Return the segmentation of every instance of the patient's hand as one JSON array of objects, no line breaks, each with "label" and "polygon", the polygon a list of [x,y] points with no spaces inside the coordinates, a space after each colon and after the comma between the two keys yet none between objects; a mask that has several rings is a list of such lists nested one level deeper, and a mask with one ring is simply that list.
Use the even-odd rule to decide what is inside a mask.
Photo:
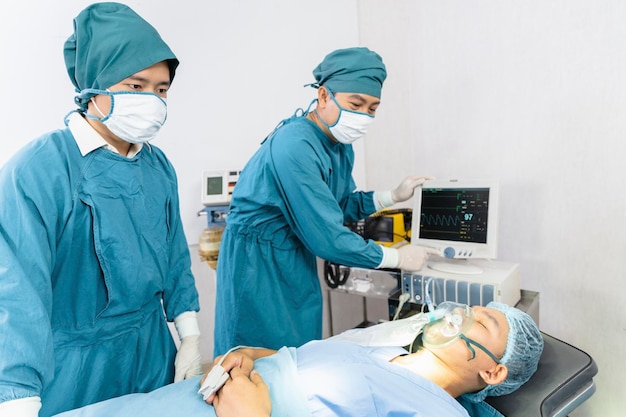
[{"label": "patient's hand", "polygon": [[[227,372],[236,367],[241,369],[241,370],[245,376],[249,376],[254,366],[254,357],[251,352],[251,349],[244,348],[229,353],[226,357],[221,365]],[[223,355],[214,359],[213,366],[214,366],[219,362]],[[203,379],[206,377],[206,373]]]},{"label": "patient's hand", "polygon": [[[230,373],[231,370],[236,368],[240,370],[242,374],[246,377],[250,375],[254,366],[254,360],[274,354],[275,350],[256,348],[241,348],[227,354],[221,366],[226,372]],[[224,355],[222,355],[215,358],[212,365],[203,376],[200,382],[200,387],[203,384],[208,374],[214,366],[216,366]],[[207,404],[212,404],[216,394],[211,394],[206,400]]]},{"label": "patient's hand", "polygon": [[218,417],[269,417],[271,412],[271,402],[269,394],[269,389],[260,376],[256,371],[251,372],[249,379],[237,366],[230,371],[230,378],[217,394],[213,401],[214,408]]}]

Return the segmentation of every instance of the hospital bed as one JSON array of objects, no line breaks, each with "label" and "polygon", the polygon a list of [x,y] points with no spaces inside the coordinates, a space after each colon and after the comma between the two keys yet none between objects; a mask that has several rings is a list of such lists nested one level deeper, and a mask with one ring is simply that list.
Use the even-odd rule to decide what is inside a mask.
[{"label": "hospital bed", "polygon": [[489,397],[486,401],[507,417],[564,417],[594,394],[596,388],[593,378],[597,373],[598,369],[593,359],[586,353],[562,341],[544,333],[544,349],[537,371],[526,384],[512,394],[500,397]]}]

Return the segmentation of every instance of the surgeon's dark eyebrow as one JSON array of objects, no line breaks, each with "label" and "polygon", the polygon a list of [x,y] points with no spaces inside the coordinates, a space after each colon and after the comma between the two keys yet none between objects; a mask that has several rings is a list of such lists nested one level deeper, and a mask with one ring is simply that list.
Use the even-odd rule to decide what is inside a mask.
[{"label": "surgeon's dark eyebrow", "polygon": [[[352,99],[358,100],[362,103],[366,103],[366,99],[360,95],[358,94],[353,94],[348,97]],[[381,104],[379,99],[378,101],[371,103],[371,105]]]},{"label": "surgeon's dark eyebrow", "polygon": [[[149,83],[149,80],[145,78],[134,75],[127,78],[126,81],[135,81],[140,83],[147,84]],[[162,81],[156,85],[169,87],[171,82],[167,81]]]}]

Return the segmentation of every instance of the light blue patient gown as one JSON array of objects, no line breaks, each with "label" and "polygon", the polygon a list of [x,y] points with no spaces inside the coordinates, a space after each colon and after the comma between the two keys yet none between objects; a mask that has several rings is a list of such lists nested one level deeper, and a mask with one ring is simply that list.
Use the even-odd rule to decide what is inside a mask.
[{"label": "light blue patient gown", "polygon": [[367,241],[344,226],[344,222],[358,220],[375,212],[373,193],[356,191],[352,175],[354,156],[352,146],[331,141],[322,130],[305,117],[295,117],[286,121],[260,148],[244,168],[234,190],[218,259],[214,342],[214,354],[218,355],[237,345],[259,346],[277,349],[283,346],[298,346],[322,336],[322,299],[315,256],[343,265],[375,269],[382,260],[382,249],[372,241]]},{"label": "light blue patient gown", "polygon": [[135,157],[127,158],[101,148],[91,151],[83,158],[69,128],[49,133],[31,142],[0,169],[0,332],[0,402],[31,396],[41,396],[43,405],[39,415],[43,417],[94,402],[129,393],[150,391],[173,381],[175,348],[164,314],[171,320],[181,313],[199,308],[187,245],[180,220],[175,171],[160,149],[146,145]]},{"label": "light blue patient gown", "polygon": [[[255,361],[255,366],[270,389],[273,417],[337,417],[391,416],[398,417],[468,417],[467,413],[463,407],[440,387],[405,368],[388,361],[392,358],[407,352],[402,348],[369,348],[341,342],[315,341],[298,348],[283,348],[275,355]],[[63,414],[57,417],[107,417],[113,415],[140,417],[166,416],[171,417],[190,417],[215,416],[213,408],[204,403],[198,392],[199,378],[167,386],[149,394],[137,394],[107,401]]]}]

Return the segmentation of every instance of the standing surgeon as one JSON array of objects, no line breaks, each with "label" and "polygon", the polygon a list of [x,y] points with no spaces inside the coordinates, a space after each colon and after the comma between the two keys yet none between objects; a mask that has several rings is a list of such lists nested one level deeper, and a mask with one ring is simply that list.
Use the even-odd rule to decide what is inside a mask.
[{"label": "standing surgeon", "polygon": [[310,85],[318,89],[315,109],[298,114],[284,121],[264,142],[244,168],[234,190],[218,259],[214,343],[214,355],[220,355],[236,345],[259,346],[277,349],[283,346],[300,346],[308,341],[322,338],[322,295],[317,272],[316,257],[347,266],[367,268],[399,268],[412,271],[421,269],[428,250],[411,244],[398,249],[389,248],[364,239],[344,226],[344,222],[361,219],[381,209],[411,198],[415,189],[429,177],[408,177],[394,190],[379,192],[358,192],[352,176],[354,157],[352,143],[365,135],[379,105],[386,69],[380,56],[367,48],[358,47],[332,51],[313,71],[316,82]]},{"label": "standing surgeon", "polygon": [[[201,374],[197,317],[198,297],[190,267],[190,257],[180,219],[176,172],[161,150],[149,144],[166,120],[168,91],[179,61],[154,28],[127,6],[116,3],[96,3],[83,10],[74,20],[74,32],[64,44],[64,56],[68,73],[78,93],[75,100],[79,108],[66,117],[66,128],[47,133],[25,146],[0,169],[0,416],[43,417],[124,394],[150,391],[177,380]],[[173,320],[181,341],[178,353],[166,321]]]}]

